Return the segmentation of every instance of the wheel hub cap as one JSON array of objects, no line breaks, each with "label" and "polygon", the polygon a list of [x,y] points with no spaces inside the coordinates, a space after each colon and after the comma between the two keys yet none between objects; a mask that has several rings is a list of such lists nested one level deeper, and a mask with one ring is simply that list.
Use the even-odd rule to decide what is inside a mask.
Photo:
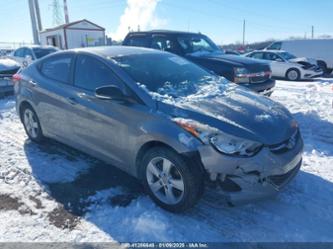
[{"label": "wheel hub cap", "polygon": [[184,184],[182,176],[179,171],[174,164],[167,159],[160,157],[156,157],[150,161],[147,167],[146,174],[148,184],[151,190],[156,197],[161,201],[167,204],[176,204],[182,200],[184,193]]}]

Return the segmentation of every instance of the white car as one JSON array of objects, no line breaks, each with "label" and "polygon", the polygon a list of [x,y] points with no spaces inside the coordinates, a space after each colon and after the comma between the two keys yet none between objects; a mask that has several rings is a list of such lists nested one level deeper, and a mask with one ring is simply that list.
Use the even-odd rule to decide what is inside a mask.
[{"label": "white car", "polygon": [[32,61],[39,59],[51,53],[57,52],[59,49],[55,47],[49,46],[44,46],[33,45],[29,46],[21,47],[13,51],[8,57],[15,60],[23,66],[25,67],[32,63]]},{"label": "white car", "polygon": [[284,78],[291,81],[295,81],[303,79],[309,79],[323,75],[323,71],[317,64],[316,60],[312,59],[304,58],[299,58],[289,53],[284,51],[268,50],[261,51],[254,51],[247,54],[245,56],[256,59],[262,60],[269,61],[271,68],[273,77]]},{"label": "white car", "polygon": [[283,50],[293,54],[299,57],[315,58],[319,66],[323,69],[324,73],[331,74],[333,67],[333,39],[300,39],[298,40],[290,40],[278,41],[273,43],[266,48],[268,50]]}]

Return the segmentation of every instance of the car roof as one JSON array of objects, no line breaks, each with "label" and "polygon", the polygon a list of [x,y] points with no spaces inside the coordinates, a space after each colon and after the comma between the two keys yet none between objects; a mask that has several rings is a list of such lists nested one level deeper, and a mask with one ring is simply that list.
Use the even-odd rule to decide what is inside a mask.
[{"label": "car roof", "polygon": [[283,50],[256,50],[249,53],[263,52],[264,54],[265,52],[268,53],[266,52],[277,53],[287,52]]},{"label": "car roof", "polygon": [[59,49],[57,47],[51,46],[46,46],[42,45],[44,46],[40,45],[26,45],[22,46],[16,49],[25,48],[32,48],[30,49],[35,48],[52,48]]},{"label": "car roof", "polygon": [[167,53],[162,51],[158,50],[140,47],[122,46],[102,46],[98,47],[91,47],[85,48],[71,49],[66,51],[83,52],[91,53],[107,58],[105,57],[110,57],[125,56],[137,54],[152,54],[150,53],[160,54]]},{"label": "car roof", "polygon": [[148,31],[133,31],[128,33],[128,35],[135,34],[174,34],[172,35],[179,34],[177,35],[181,34],[186,35],[186,34],[193,35],[203,35],[200,33],[189,32],[183,31],[167,30],[152,30]]}]

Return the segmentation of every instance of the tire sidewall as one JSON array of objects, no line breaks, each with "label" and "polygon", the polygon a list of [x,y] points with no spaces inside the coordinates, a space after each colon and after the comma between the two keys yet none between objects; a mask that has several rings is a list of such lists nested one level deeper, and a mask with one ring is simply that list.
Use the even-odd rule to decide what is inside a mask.
[{"label": "tire sidewall", "polygon": [[[21,119],[26,133],[31,140],[38,143],[42,142],[44,138],[42,130],[39,119],[35,111],[31,106],[27,105],[23,107],[21,113]],[[36,138],[31,137],[25,125],[24,120],[24,115],[26,111],[26,110],[30,110],[34,115],[35,118],[38,125],[37,136]]]},{"label": "tire sidewall", "polygon": [[[296,81],[300,80],[300,77],[301,75],[299,70],[295,68],[291,68],[287,70],[289,71],[286,72],[286,76],[287,80],[292,81]],[[297,78],[295,79],[291,79],[289,78],[289,74],[291,71],[295,71],[297,74]]]},{"label": "tire sidewall", "polygon": [[[199,186],[199,182],[198,175],[194,174],[196,170],[191,171],[187,164],[185,160],[175,152],[166,148],[160,147],[162,148],[155,148],[151,149],[147,152],[143,158],[140,169],[140,177],[144,186],[145,190],[149,195],[158,205],[167,210],[173,212],[182,212],[190,208],[196,203],[200,196],[200,191],[202,186]],[[184,184],[184,190],[183,197],[181,201],[177,203],[172,205],[164,203],[158,198],[155,195],[150,188],[147,180],[146,173],[147,167],[150,161],[156,157],[162,157],[167,159],[173,163],[182,176]]]}]

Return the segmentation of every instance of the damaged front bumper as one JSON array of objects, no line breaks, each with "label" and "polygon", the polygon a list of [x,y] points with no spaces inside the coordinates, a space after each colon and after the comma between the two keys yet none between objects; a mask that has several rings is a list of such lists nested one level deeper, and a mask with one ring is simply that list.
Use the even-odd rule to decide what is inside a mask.
[{"label": "damaged front bumper", "polygon": [[219,153],[211,146],[207,145],[200,148],[199,151],[204,168],[208,172],[211,181],[217,182],[219,186],[219,191],[226,197],[228,202],[234,205],[244,204],[253,201],[267,198],[275,195],[294,178],[301,166],[302,161],[303,141],[299,133],[294,148],[283,148],[277,149],[266,146],[255,156],[246,158],[233,157]]},{"label": "damaged front bumper", "polygon": [[322,76],[324,73],[322,69],[318,68],[315,69],[303,70],[303,77],[301,78],[306,79],[311,79],[313,78]]}]

